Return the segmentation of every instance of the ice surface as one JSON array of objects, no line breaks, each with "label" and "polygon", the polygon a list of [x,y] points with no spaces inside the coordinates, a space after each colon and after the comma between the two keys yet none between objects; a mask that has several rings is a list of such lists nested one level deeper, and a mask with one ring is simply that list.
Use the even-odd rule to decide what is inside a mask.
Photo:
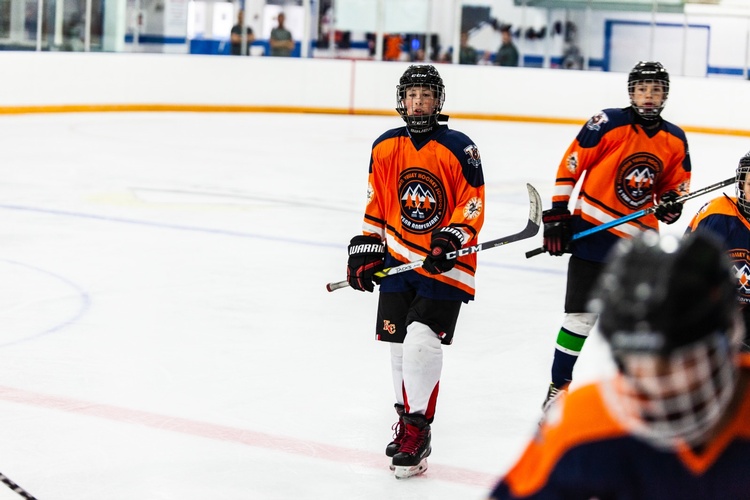
[{"label": "ice surface", "polygon": [[[497,477],[510,466],[535,428],[547,386],[555,336],[562,316],[566,259],[543,255],[527,260],[523,253],[540,245],[541,237],[479,253],[478,299],[462,309],[454,345],[447,347],[429,468],[424,476],[396,482],[383,452],[394,418],[388,349],[372,338],[376,296],[346,289],[328,294],[324,284],[344,279],[347,240],[360,231],[370,145],[384,130],[401,125],[398,117],[374,117],[272,114],[107,113],[91,114],[1,116],[2,166],[0,209],[0,470],[42,500],[301,499],[430,500],[484,498]],[[523,229],[528,211],[526,182],[535,185],[548,208],[557,163],[579,127],[451,119],[450,125],[468,134],[479,145],[487,180],[487,218],[481,241]],[[695,189],[729,177],[748,147],[746,138],[691,134]],[[586,345],[575,373],[581,381],[612,368],[596,334]],[[708,196],[688,203],[683,218],[666,231],[679,233]],[[0,484],[0,499],[18,497]]]}]

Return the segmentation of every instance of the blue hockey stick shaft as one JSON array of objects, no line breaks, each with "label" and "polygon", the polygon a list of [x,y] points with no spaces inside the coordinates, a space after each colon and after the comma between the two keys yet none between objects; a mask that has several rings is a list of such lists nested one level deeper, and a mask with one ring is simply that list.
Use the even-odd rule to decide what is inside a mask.
[{"label": "blue hockey stick shaft", "polygon": [[[571,238],[572,242],[599,232],[604,231],[655,212],[659,205],[655,205],[650,207],[597,226],[588,229],[574,234]],[[722,188],[735,182],[735,176],[722,181],[679,197],[673,202],[683,203],[691,199],[712,191]],[[545,252],[543,246],[525,253],[527,259]]]}]

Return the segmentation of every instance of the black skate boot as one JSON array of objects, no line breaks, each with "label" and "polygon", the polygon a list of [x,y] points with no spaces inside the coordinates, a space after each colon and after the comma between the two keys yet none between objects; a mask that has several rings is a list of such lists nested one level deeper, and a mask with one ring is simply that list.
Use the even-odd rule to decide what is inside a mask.
[{"label": "black skate boot", "polygon": [[431,453],[431,428],[425,416],[420,414],[403,414],[403,420],[405,431],[399,451],[393,456],[392,463],[396,478],[400,479],[423,473],[428,467],[426,459]]},{"label": "black skate boot", "polygon": [[554,385],[554,383],[551,383],[548,389],[548,391],[542,406],[542,411],[545,412],[560,398],[564,395],[567,390],[567,385],[559,388]]},{"label": "black skate boot", "polygon": [[385,451],[386,457],[393,457],[399,450],[405,433],[405,429],[403,421],[403,417],[405,410],[404,405],[399,404],[395,404],[394,407],[398,415],[398,421],[391,427],[394,432],[393,439],[387,446]]},{"label": "black skate boot", "polygon": [[550,408],[555,404],[557,400],[561,399],[567,392],[568,385],[559,388],[554,385],[554,383],[551,383],[544,401],[542,405],[542,416],[539,422],[540,427],[545,419],[547,413]]}]

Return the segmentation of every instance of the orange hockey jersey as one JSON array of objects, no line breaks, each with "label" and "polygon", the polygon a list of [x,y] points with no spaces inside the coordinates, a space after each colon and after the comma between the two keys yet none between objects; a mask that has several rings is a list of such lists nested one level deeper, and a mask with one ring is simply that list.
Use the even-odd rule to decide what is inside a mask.
[{"label": "orange hockey jersey", "polygon": [[[484,220],[484,180],[481,160],[477,147],[468,136],[441,124],[423,143],[415,145],[405,127],[389,130],[375,141],[371,153],[366,206],[363,228],[363,233],[375,235],[386,241],[388,254],[386,267],[423,259],[429,252],[432,232],[440,227],[451,225],[461,230],[464,236],[462,246],[475,244]],[[433,276],[420,268],[414,271],[420,275],[447,285],[434,288],[433,298],[471,300],[475,294],[474,281],[476,253],[458,258],[455,268],[445,273]],[[385,279],[380,290],[387,284]]]},{"label": "orange hockey jersey", "polygon": [[729,197],[725,195],[714,199],[705,204],[697,213],[691,221],[685,233],[704,231],[712,232],[721,241],[732,264],[737,283],[738,300],[745,308],[750,307],[750,223],[739,210],[736,197]]},{"label": "orange hockey jersey", "polygon": [[[567,208],[575,187],[580,182],[580,188],[573,215],[573,232],[577,233],[653,206],[667,191],[675,191],[679,195],[688,194],[691,175],[691,166],[686,136],[679,127],[663,119],[656,130],[647,131],[637,123],[637,118],[631,108],[603,110],[588,121],[566,152],[558,168],[552,202],[553,207]],[[572,254],[587,260],[603,262],[612,247],[622,238],[630,238],[645,230],[651,229],[658,230],[658,222],[654,215],[649,215],[575,241],[571,245]]]},{"label": "orange hockey jersey", "polygon": [[[550,410],[549,415],[518,461],[495,487],[491,497],[497,500],[595,499],[628,500],[717,500],[750,498],[750,385],[740,383],[741,398],[725,426],[699,452],[684,446],[671,452],[658,449],[637,438],[619,422],[606,402],[605,391],[612,391],[599,382],[572,391]],[[743,380],[750,378],[750,359],[744,354],[740,359]]]}]

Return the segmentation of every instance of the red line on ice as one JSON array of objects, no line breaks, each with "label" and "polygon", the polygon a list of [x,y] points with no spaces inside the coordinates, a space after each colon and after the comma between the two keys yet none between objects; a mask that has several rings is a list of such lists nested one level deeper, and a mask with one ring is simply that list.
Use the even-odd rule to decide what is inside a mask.
[{"label": "red line on ice", "polygon": [[[238,428],[120,407],[49,395],[0,386],[0,400],[71,413],[90,416],[167,431],[272,450],[329,461],[383,470],[387,467],[387,458],[382,454],[334,446],[324,443],[284,437]],[[498,478],[489,474],[456,467],[431,463],[425,477],[456,483],[490,488]]]}]

